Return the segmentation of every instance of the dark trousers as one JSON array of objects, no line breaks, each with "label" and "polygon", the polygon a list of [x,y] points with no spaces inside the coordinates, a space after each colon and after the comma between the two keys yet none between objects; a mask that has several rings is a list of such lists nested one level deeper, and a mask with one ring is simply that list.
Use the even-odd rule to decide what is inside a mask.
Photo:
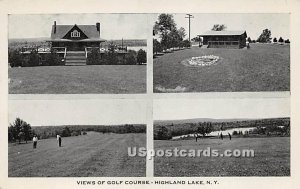
[{"label": "dark trousers", "polygon": [[36,148],[37,146],[37,141],[34,141],[33,144],[33,148]]},{"label": "dark trousers", "polygon": [[61,147],[61,142],[62,142],[61,138],[59,138],[59,147]]}]

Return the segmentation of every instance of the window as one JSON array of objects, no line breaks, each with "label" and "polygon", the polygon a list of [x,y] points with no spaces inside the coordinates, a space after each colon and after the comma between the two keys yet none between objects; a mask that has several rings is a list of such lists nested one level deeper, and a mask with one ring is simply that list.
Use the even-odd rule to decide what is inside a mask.
[{"label": "window", "polygon": [[80,32],[76,31],[78,30],[73,30],[75,31],[71,32],[71,37],[80,37]]}]

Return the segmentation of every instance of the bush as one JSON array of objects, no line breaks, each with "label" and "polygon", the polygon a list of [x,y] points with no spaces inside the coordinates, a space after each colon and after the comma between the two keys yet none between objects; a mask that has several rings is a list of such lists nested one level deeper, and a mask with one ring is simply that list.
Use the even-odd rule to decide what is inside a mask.
[{"label": "bush", "polygon": [[288,39],[283,42],[287,43],[290,43],[289,39]]},{"label": "bush", "polygon": [[172,139],[172,137],[171,133],[165,126],[161,126],[154,134],[154,140],[167,140]]},{"label": "bush", "polygon": [[88,54],[87,61],[87,65],[99,65],[104,64],[108,61],[103,62],[101,58],[101,53],[100,55],[99,49],[92,49],[92,51]]},{"label": "bush", "polygon": [[133,65],[137,64],[136,55],[137,57],[136,53],[137,52],[133,50],[129,50],[127,54],[125,56],[125,64],[128,65]]},{"label": "bush", "polygon": [[61,64],[61,60],[59,56],[56,52],[57,51],[51,51],[51,53],[45,55],[45,61],[43,63],[44,66],[56,66]]},{"label": "bush", "polygon": [[186,39],[186,40],[183,41],[183,46],[186,47],[190,47],[191,45],[190,41]]},{"label": "bush", "polygon": [[28,57],[27,61],[24,61],[23,66],[26,67],[30,67],[39,66],[40,64],[40,57],[37,52],[36,50],[32,50]]},{"label": "bush", "polygon": [[22,66],[22,57],[18,50],[13,50],[15,51],[9,52],[8,56],[8,60],[10,64],[11,67],[15,67]]},{"label": "bush", "polygon": [[137,54],[137,63],[139,64],[146,63],[147,62],[147,58],[146,51],[145,51],[141,49],[140,49]]},{"label": "bush", "polygon": [[284,41],[282,37],[280,37],[278,41],[278,42],[283,43]]},{"label": "bush", "polygon": [[63,137],[67,137],[71,136],[71,132],[69,128],[67,127],[65,127],[62,132],[61,136]]}]

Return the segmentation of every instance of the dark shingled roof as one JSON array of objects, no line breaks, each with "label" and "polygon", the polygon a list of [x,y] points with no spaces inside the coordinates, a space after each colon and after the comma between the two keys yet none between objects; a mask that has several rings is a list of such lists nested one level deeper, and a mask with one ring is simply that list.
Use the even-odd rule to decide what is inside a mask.
[{"label": "dark shingled roof", "polygon": [[[88,38],[88,40],[107,41],[105,40],[100,38],[100,35],[98,31],[97,30],[96,25],[76,25]],[[52,25],[51,38],[51,40],[56,41],[58,41],[62,39],[75,25],[56,25],[56,33],[54,33],[54,25]],[[86,38],[85,40],[87,40]]]},{"label": "dark shingled roof", "polygon": [[199,36],[226,36],[226,35],[230,36],[235,35],[239,35],[246,34],[247,37],[247,35],[245,30],[241,31],[208,31],[201,35]]}]

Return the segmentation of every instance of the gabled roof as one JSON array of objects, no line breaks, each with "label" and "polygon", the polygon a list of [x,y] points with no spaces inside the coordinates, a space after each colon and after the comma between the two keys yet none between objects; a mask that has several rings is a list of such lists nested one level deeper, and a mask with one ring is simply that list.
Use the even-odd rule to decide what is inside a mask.
[{"label": "gabled roof", "polygon": [[[98,31],[97,30],[96,25],[76,25],[88,38],[90,40],[105,41],[104,39],[100,39],[100,35]],[[56,33],[54,33],[54,25],[52,25],[51,36],[51,40],[54,41],[58,41],[62,39],[75,25],[56,25]]]},{"label": "gabled roof", "polygon": [[208,31],[201,35],[199,36],[221,36],[232,35],[230,36],[235,35],[240,35],[245,34],[247,35],[245,30],[241,31]]}]

